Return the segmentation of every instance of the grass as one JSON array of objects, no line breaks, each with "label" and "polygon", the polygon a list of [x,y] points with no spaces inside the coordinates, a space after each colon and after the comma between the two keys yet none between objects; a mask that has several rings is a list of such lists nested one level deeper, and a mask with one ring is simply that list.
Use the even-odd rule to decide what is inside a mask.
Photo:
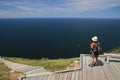
[{"label": "grass", "polygon": [[[49,59],[45,58],[39,59],[30,59],[24,58],[10,57],[3,57],[6,59],[10,61],[23,64],[35,66],[43,66],[46,70],[50,71],[54,71],[63,70],[68,66],[69,66],[69,64],[75,60],[79,60],[79,58],[74,58],[60,59]],[[17,78],[15,78],[9,79],[11,78],[10,73],[11,70],[6,67],[3,63],[0,63],[0,80],[17,80]]]},{"label": "grass", "polygon": [[0,63],[0,80],[10,80],[9,75],[9,73],[10,69],[9,69],[2,63]]},{"label": "grass", "polygon": [[19,63],[24,64],[35,66],[43,66],[46,70],[54,72],[52,71],[64,70],[68,65],[69,67],[70,63],[74,61],[75,60],[79,60],[79,58],[72,58],[62,59],[64,58],[58,59],[50,59],[46,58],[38,59],[29,59],[21,58],[11,57],[7,58],[9,57],[5,57],[5,59],[15,62]]},{"label": "grass", "polygon": [[111,53],[120,54],[120,47],[117,47],[112,49],[108,51],[107,52],[107,53]]},{"label": "grass", "polygon": [[[62,59],[50,59],[46,58],[38,59],[30,59],[24,58],[10,57],[3,57],[6,59],[14,62],[28,65],[37,66],[43,66],[46,70],[54,72],[54,71],[63,70],[68,66],[71,64],[69,63],[71,63],[75,60],[79,60],[79,57],[75,58],[70,58],[64,59],[60,58]],[[10,70],[11,69],[9,69],[2,63],[0,63],[0,80],[17,80],[15,79],[10,79],[10,73],[9,75]],[[120,53],[120,47],[116,47],[118,48],[115,48],[111,50],[107,51],[107,53]]]}]

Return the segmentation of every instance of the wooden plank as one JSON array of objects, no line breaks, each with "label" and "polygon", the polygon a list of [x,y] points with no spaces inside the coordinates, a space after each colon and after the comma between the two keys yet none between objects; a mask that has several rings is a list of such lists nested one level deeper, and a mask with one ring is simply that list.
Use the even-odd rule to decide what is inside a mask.
[{"label": "wooden plank", "polygon": [[63,80],[64,74],[67,74],[65,73],[60,73],[60,77],[59,80]]},{"label": "wooden plank", "polygon": [[99,63],[97,67],[96,65],[97,71],[96,69],[97,73],[96,71],[97,75],[98,80],[106,80],[105,76],[103,72],[103,69],[102,69],[104,65],[104,58],[102,57],[98,57],[99,61]]},{"label": "wooden plank", "polygon": [[[91,71],[90,74],[91,72],[90,76],[91,80],[106,80],[106,78],[102,69],[103,67],[104,69],[104,67],[100,65],[96,65],[98,66],[94,66],[90,71]],[[103,59],[102,61],[103,58],[102,57],[98,57],[99,61],[101,61],[103,64]],[[92,73],[93,73],[93,74],[92,75]]]},{"label": "wooden plank", "polygon": [[114,54],[110,53],[112,54],[104,53],[105,56],[116,57],[120,58],[120,54]]},{"label": "wooden plank", "polygon": [[72,74],[72,72],[69,72],[67,76],[67,79],[65,80],[71,80]]},{"label": "wooden plank", "polygon": [[45,75],[42,80],[47,80],[49,76],[50,75],[45,76],[47,75]]},{"label": "wooden plank", "polygon": [[83,69],[83,54],[80,54],[80,69]]},{"label": "wooden plank", "polygon": [[114,69],[118,67],[113,65],[116,64],[114,62],[110,62],[108,66],[110,68],[111,72],[115,79],[116,80],[117,80],[117,76],[118,74],[117,73],[117,69]]},{"label": "wooden plank", "polygon": [[79,71],[76,71],[75,80],[79,80]]},{"label": "wooden plank", "polygon": [[55,75],[57,74],[53,74],[50,79],[51,80],[55,80]]},{"label": "wooden plank", "polygon": [[71,80],[75,80],[75,76],[76,72],[72,72],[72,75]]},{"label": "wooden plank", "polygon": [[120,58],[120,54],[105,54],[107,53],[103,54],[107,57],[107,61],[105,62],[109,63],[110,58],[114,57],[115,58]]},{"label": "wooden plank", "polygon": [[98,66],[100,74],[99,75],[100,80],[106,80],[106,78],[105,74],[103,70],[105,62],[103,57],[99,57],[99,59],[103,64],[103,66],[99,66],[99,68]]},{"label": "wooden plank", "polygon": [[[91,67],[88,66],[90,63],[91,60],[90,60],[90,57],[87,56],[85,57],[86,58],[87,80],[89,80],[91,79],[90,76],[91,73],[90,72]],[[90,60],[90,61],[89,60]]]},{"label": "wooden plank", "polygon": [[115,79],[112,74],[110,68],[107,66],[110,64],[104,64],[104,68],[103,68],[106,75],[106,79],[107,78],[106,80],[111,80],[115,80]]},{"label": "wooden plank", "polygon": [[68,73],[65,73],[63,79],[64,80],[68,79],[67,78]]},{"label": "wooden plank", "polygon": [[[117,67],[118,76],[119,76],[118,80],[120,80],[120,62],[118,62],[116,63]],[[120,59],[119,58],[119,60],[120,60]]]},{"label": "wooden plank", "polygon": [[83,57],[83,80],[87,80],[87,76],[86,63],[86,59],[84,54]]},{"label": "wooden plank", "polygon": [[97,67],[93,67],[93,73],[94,75],[92,80],[99,80],[98,69]]},{"label": "wooden plank", "polygon": [[[113,65],[110,67],[112,67],[114,78],[115,76],[116,80],[118,80],[118,79],[120,75],[120,66],[119,68],[120,65],[117,65],[118,62],[112,62],[109,64]],[[119,64],[120,64],[120,63],[119,62]]]},{"label": "wooden plank", "polygon": [[55,79],[53,80],[59,80],[60,74],[56,74],[55,77]]},{"label": "wooden plank", "polygon": [[89,67],[88,72],[87,76],[88,74],[88,79],[86,80],[93,80],[93,76],[94,76],[93,72],[93,68]]},{"label": "wooden plank", "polygon": [[80,70],[78,76],[79,77],[78,80],[83,80],[83,78],[82,73],[83,75],[82,70]]},{"label": "wooden plank", "polygon": [[118,79],[119,80],[120,80],[120,75]]},{"label": "wooden plank", "polygon": [[42,76],[38,76],[34,77],[31,77],[26,80],[42,80]]},{"label": "wooden plank", "polygon": [[112,61],[108,64],[112,65],[109,67],[112,67],[111,72],[112,70],[112,73],[115,79],[118,80],[120,75],[120,61],[119,63],[120,59],[112,58],[111,59]]},{"label": "wooden plank", "polygon": [[[94,72],[95,68],[94,70],[95,67],[89,67],[88,65],[87,72],[88,74],[87,75],[88,79],[86,80],[95,80],[94,77],[95,79],[94,75],[95,76]],[[92,60],[90,56],[88,59],[88,61],[87,65],[91,63],[92,61],[90,60]]]},{"label": "wooden plank", "polygon": [[[43,80],[44,76],[39,76],[41,77],[38,76],[37,75],[35,80]],[[37,77],[38,77],[38,78],[37,79]],[[33,78],[33,80],[34,80],[34,79]]]},{"label": "wooden plank", "polygon": [[49,75],[46,80],[50,80],[52,76],[53,75]]},{"label": "wooden plank", "polygon": [[65,70],[57,71],[53,72],[56,74],[61,73],[71,72],[76,71],[81,69],[79,68],[77,69],[73,69]]},{"label": "wooden plank", "polygon": [[[104,66],[102,66],[101,70],[102,68],[101,72],[102,72],[104,76],[103,75],[104,79],[105,80],[109,80],[110,79],[105,67],[106,66],[108,65],[104,62]],[[104,61],[103,57],[102,60],[103,61]]]}]

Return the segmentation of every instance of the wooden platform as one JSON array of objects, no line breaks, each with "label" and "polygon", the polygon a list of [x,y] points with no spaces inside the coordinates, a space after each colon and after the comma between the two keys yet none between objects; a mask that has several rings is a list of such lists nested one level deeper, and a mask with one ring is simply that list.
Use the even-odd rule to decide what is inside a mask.
[{"label": "wooden platform", "polygon": [[89,56],[83,55],[83,61],[82,65],[83,63],[83,68],[79,70],[75,70],[74,72],[74,70],[69,72],[60,73],[56,73],[49,75],[44,75],[44,76],[42,75],[40,76],[26,77],[25,80],[120,80],[120,59],[115,58],[111,58],[110,63],[107,64],[106,62],[105,64],[104,57],[99,57],[99,65],[94,67],[89,67],[88,65],[91,61],[91,57]]},{"label": "wooden platform", "polygon": [[[4,59],[0,57],[0,62],[5,64],[6,66],[12,70],[17,72],[21,72],[24,73],[24,74],[26,77],[31,76],[36,76],[41,75],[52,74],[52,72],[50,72],[44,69],[43,67],[39,66],[30,66],[22,64],[12,62]],[[21,75],[20,78],[19,80],[21,80]],[[23,77],[23,76],[22,75],[22,77]]]}]

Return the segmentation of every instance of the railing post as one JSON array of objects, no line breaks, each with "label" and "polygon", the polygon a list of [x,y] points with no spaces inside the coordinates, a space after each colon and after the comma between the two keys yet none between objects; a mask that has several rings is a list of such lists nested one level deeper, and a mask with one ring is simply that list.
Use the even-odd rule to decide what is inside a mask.
[{"label": "railing post", "polygon": [[107,60],[106,63],[109,63],[110,58],[111,57],[107,56]]},{"label": "railing post", "polygon": [[84,68],[83,67],[83,54],[80,54],[80,69]]}]

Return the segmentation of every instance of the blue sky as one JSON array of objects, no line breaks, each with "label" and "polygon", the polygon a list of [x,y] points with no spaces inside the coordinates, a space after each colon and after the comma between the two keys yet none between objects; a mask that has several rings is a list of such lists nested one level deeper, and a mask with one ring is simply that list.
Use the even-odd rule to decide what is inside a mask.
[{"label": "blue sky", "polygon": [[120,0],[0,0],[0,18],[120,18]]}]

